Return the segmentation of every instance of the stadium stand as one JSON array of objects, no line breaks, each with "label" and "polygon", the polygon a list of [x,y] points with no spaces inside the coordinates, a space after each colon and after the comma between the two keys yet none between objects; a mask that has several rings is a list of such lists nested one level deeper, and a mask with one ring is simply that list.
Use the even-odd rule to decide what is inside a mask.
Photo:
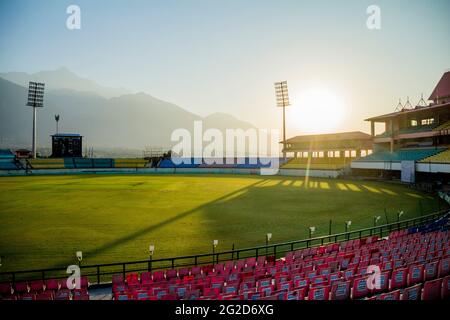
[{"label": "stadium stand", "polygon": [[[431,124],[429,125],[424,125],[410,126],[399,129],[394,135],[401,134],[407,134],[425,132],[435,130],[437,130],[437,124]],[[389,137],[393,136],[392,132],[388,131],[386,131],[382,133],[375,136],[378,138],[382,138]]]},{"label": "stadium stand", "polygon": [[415,161],[419,161],[424,159],[438,154],[446,150],[446,148],[435,148],[431,149],[410,149],[400,150],[392,152],[386,151],[381,151],[375,152],[365,157],[359,159],[356,161],[403,161],[408,160]]},{"label": "stadium stand", "polygon": [[398,131],[399,134],[406,134],[423,132],[430,131],[434,129],[437,125],[435,124],[431,124],[429,125],[425,125],[411,126],[403,128]]},{"label": "stadium stand", "polygon": [[308,158],[294,158],[290,160],[281,167],[284,169],[302,169],[325,170],[339,170],[350,164],[352,159],[343,157],[329,158],[330,157],[324,158]]},{"label": "stadium stand", "polygon": [[183,159],[183,161],[185,163],[175,164],[170,157],[165,159],[162,159],[158,166],[160,168],[196,168],[201,164],[204,162],[198,158],[187,158]]},{"label": "stadium stand", "polygon": [[[251,158],[247,157],[245,158],[236,158],[230,159],[228,164],[225,158],[220,161],[216,161],[214,164],[214,159],[186,158],[183,162],[185,163],[175,164],[172,159],[163,159],[159,164],[158,168],[222,168],[245,169],[252,169],[267,168],[271,166],[270,162],[272,158]],[[278,159],[279,163],[280,164],[284,163],[284,159]]]},{"label": "stadium stand", "polygon": [[121,159],[99,158],[65,158],[61,159],[53,158],[40,158],[36,159],[31,159],[27,160],[30,168],[35,169],[82,169],[105,168],[145,168],[148,164],[148,160],[142,159]]},{"label": "stadium stand", "polygon": [[[448,229],[448,217],[424,227],[392,232],[387,239],[380,239],[376,236],[313,248],[308,248],[286,253],[284,258],[276,261],[262,257],[226,262],[214,265],[149,272],[128,274],[125,278],[121,275],[112,276],[113,296],[115,300],[167,300],[184,299],[263,300],[346,300],[350,299],[391,300],[431,300],[448,298],[450,286],[450,233]],[[369,275],[366,268],[370,265],[380,266],[380,286],[370,289],[367,284]]]},{"label": "stadium stand", "polygon": [[36,280],[28,282],[17,282],[13,284],[7,283],[0,283],[0,300],[89,300],[90,297],[88,292],[89,282],[87,277],[80,277],[80,289],[69,289],[67,286],[66,280],[52,279],[46,280],[45,282],[41,280]]},{"label": "stadium stand", "polygon": [[435,155],[428,157],[420,161],[420,162],[431,163],[450,163],[450,150],[445,150],[447,151],[444,151]]},{"label": "stadium stand", "polygon": [[434,131],[438,131],[449,130],[450,128],[450,120],[449,120],[438,126],[433,129]]},{"label": "stadium stand", "polygon": [[117,168],[144,168],[148,166],[149,161],[144,159],[128,159],[122,158],[120,159],[114,159],[114,167]]},{"label": "stadium stand", "polygon": [[17,162],[15,156],[10,150],[0,149],[0,170],[16,170],[21,168],[19,167]]},{"label": "stadium stand", "polygon": [[71,158],[73,161],[74,168],[85,169],[89,168],[93,168],[93,163],[92,159],[88,158]]},{"label": "stadium stand", "polygon": [[30,168],[35,169],[64,169],[65,167],[65,160],[61,158],[41,158],[38,158],[34,159],[28,159],[27,162]]},{"label": "stadium stand", "polygon": [[105,158],[94,158],[92,159],[93,163],[93,168],[110,168],[114,167],[114,161],[113,159]]}]

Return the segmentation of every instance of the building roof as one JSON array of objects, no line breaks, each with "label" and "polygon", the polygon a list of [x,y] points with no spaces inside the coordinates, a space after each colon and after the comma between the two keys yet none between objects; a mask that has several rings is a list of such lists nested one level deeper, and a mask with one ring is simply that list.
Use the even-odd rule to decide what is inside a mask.
[{"label": "building roof", "polygon": [[450,97],[450,71],[446,71],[448,72],[444,73],[429,98],[429,100],[434,100],[435,102],[438,98],[449,97]]},{"label": "building roof", "polygon": [[438,104],[425,107],[418,106],[413,109],[403,109],[403,110],[382,115],[366,119],[364,120],[367,121],[375,121],[379,120],[381,121],[396,117],[402,115],[421,112],[426,111],[436,111],[437,109],[449,107],[450,106],[450,102],[445,102],[447,103]]},{"label": "building roof", "polygon": [[371,140],[372,136],[368,134],[364,133],[360,131],[355,131],[351,132],[335,133],[327,134],[307,135],[297,136],[286,140],[286,142],[291,144],[309,142],[313,141],[316,142],[328,141],[351,140]]},{"label": "building roof", "polygon": [[59,137],[57,136],[66,137],[81,137],[81,135],[80,134],[72,133],[60,133],[52,135],[52,137]]}]

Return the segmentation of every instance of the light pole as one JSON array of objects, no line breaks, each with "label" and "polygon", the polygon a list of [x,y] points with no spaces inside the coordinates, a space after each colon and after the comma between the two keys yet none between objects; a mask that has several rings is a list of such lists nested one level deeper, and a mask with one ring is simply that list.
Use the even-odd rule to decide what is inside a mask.
[{"label": "light pole", "polygon": [[213,240],[212,246],[213,258],[213,266],[215,261],[214,257],[215,253],[215,248],[216,248],[218,244],[218,240]]},{"label": "light pole", "polygon": [[77,251],[76,253],[76,257],[77,257],[79,268],[81,265],[81,264],[83,257],[82,251]]},{"label": "light pole", "polygon": [[155,247],[152,243],[150,246],[149,244],[149,260],[148,271],[151,272],[152,266],[152,257],[154,253],[155,249]]},{"label": "light pole", "polygon": [[60,133],[59,132],[59,125],[60,115],[55,115],[56,127],[56,134]]},{"label": "light pole", "polygon": [[352,223],[352,221],[348,220],[350,221],[346,221],[345,224],[345,232],[348,233],[351,225]]},{"label": "light pole", "polygon": [[374,227],[376,227],[377,223],[381,218],[381,216],[375,216],[374,219]]},{"label": "light pole", "polygon": [[267,233],[266,236],[266,258],[268,254],[268,244],[272,237],[272,233]]},{"label": "light pole", "polygon": [[316,229],[316,227],[312,226],[313,227],[309,227],[309,239],[311,239],[313,234],[315,233]]},{"label": "light pole", "polygon": [[36,125],[36,108],[43,107],[44,92],[45,84],[36,82],[29,82],[28,96],[27,105],[33,107],[33,118],[32,141],[32,157],[36,159],[36,147],[37,135],[36,130],[37,132]]},{"label": "light pole", "polygon": [[401,216],[405,213],[403,211],[399,211],[397,214],[397,221],[399,224]]},{"label": "light pole", "polygon": [[276,95],[277,107],[282,107],[283,109],[283,158],[286,159],[286,135],[285,114],[285,107],[290,106],[288,92],[287,81],[282,81],[280,82],[276,82],[275,85],[275,91]]}]

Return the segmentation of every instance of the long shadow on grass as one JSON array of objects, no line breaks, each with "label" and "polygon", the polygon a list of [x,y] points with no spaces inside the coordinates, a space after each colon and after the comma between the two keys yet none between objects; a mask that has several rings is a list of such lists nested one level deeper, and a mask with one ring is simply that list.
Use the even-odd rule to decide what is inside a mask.
[{"label": "long shadow on grass", "polygon": [[[212,205],[217,202],[223,201],[228,198],[266,182],[266,180],[260,180],[250,185],[227,194],[221,197],[209,202],[203,204],[187,211],[185,211],[173,217],[160,222],[142,229],[123,237],[106,244],[92,251],[86,251],[86,255],[91,258],[104,252],[108,250],[112,249],[129,241],[131,241],[139,237],[168,225],[186,217],[194,213],[199,210],[203,209]],[[73,264],[73,259],[71,259],[62,264],[55,265],[54,268],[58,268],[62,266]]]}]

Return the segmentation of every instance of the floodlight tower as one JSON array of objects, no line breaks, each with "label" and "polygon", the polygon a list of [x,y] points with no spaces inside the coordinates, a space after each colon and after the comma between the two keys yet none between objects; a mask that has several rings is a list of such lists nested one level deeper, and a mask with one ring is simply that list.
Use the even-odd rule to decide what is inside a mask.
[{"label": "floodlight tower", "polygon": [[282,81],[280,82],[276,82],[275,85],[275,91],[276,95],[277,107],[282,107],[283,109],[283,158],[286,159],[286,136],[285,115],[285,107],[290,105],[289,102],[288,90],[287,81]]},{"label": "floodlight tower", "polygon": [[56,127],[56,134],[60,133],[59,132],[59,125],[60,115],[58,114],[59,115],[55,115]]},{"label": "floodlight tower", "polygon": [[32,157],[36,159],[36,108],[43,107],[44,91],[45,84],[36,82],[29,82],[28,97],[27,106],[33,107],[33,122],[32,145]]}]

